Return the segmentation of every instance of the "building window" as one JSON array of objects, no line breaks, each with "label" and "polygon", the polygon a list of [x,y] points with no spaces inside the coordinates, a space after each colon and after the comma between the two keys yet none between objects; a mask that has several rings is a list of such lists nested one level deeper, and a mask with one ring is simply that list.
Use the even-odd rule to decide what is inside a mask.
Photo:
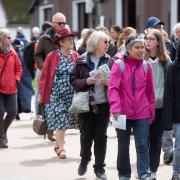
[{"label": "building window", "polygon": [[51,21],[53,13],[52,10],[52,8],[48,8],[44,9],[44,20],[47,21]]},{"label": "building window", "polygon": [[180,22],[180,2],[178,0],[177,3],[177,11],[178,13],[177,22]]},{"label": "building window", "polygon": [[124,0],[122,1],[123,7],[123,26],[127,26],[136,27],[136,0]]},{"label": "building window", "polygon": [[52,19],[54,7],[54,5],[50,4],[48,5],[40,6],[39,9],[39,26],[41,27],[45,20],[46,21],[51,21]]}]

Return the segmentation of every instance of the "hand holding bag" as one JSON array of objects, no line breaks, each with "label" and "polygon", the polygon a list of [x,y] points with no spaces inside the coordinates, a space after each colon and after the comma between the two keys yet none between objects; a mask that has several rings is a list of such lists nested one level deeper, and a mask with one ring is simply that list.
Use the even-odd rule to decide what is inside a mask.
[{"label": "hand holding bag", "polygon": [[89,91],[85,91],[87,92],[75,92],[73,96],[72,103],[69,109],[69,113],[74,114],[76,114],[88,112],[90,111],[89,106]]}]

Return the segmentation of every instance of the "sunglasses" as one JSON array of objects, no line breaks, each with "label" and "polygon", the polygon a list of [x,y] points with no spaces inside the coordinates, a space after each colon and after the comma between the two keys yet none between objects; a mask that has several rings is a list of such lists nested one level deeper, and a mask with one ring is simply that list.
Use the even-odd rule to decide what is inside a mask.
[{"label": "sunglasses", "polygon": [[133,41],[139,41],[144,40],[144,34],[138,34],[134,35],[130,35],[125,43],[126,48],[128,45],[129,44]]},{"label": "sunglasses", "polygon": [[105,44],[109,44],[111,42],[107,40],[104,41]]},{"label": "sunglasses", "polygon": [[64,26],[68,23],[65,22],[54,22],[57,24],[61,26],[62,25]]}]

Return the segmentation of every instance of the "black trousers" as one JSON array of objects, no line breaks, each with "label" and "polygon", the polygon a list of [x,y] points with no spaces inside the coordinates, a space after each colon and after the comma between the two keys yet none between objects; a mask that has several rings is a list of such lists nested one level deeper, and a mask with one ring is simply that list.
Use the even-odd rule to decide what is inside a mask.
[{"label": "black trousers", "polygon": [[150,169],[152,172],[156,172],[159,166],[160,160],[161,149],[162,143],[163,126],[162,119],[162,113],[163,109],[161,108],[155,110],[155,119],[153,123],[151,124],[150,129],[149,146],[149,151],[150,165]]},{"label": "black trousers", "polygon": [[89,163],[87,162],[90,161],[92,153],[91,148],[94,141],[94,147],[95,163],[93,167],[95,172],[100,171],[104,171],[105,161],[104,163],[106,153],[107,137],[107,130],[109,119],[109,103],[105,103],[103,104],[98,105],[98,110],[99,108],[98,114],[95,114],[91,111],[87,113],[84,113],[80,114],[80,130],[81,136],[80,134],[81,151],[80,149],[81,162]]},{"label": "black trousers", "polygon": [[[0,138],[4,138],[6,136],[7,130],[12,122],[14,118],[17,113],[17,96],[16,92],[15,94],[4,94],[0,93]],[[4,117],[5,112],[7,112],[7,114],[5,118]]]}]

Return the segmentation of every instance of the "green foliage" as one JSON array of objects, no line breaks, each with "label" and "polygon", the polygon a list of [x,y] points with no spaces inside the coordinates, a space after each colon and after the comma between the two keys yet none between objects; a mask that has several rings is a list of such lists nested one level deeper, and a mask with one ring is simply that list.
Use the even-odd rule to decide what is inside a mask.
[{"label": "green foliage", "polygon": [[8,21],[8,23],[25,24],[29,23],[29,18],[27,14],[28,10],[29,7],[32,1],[33,0],[2,0],[3,5],[7,15]]}]

